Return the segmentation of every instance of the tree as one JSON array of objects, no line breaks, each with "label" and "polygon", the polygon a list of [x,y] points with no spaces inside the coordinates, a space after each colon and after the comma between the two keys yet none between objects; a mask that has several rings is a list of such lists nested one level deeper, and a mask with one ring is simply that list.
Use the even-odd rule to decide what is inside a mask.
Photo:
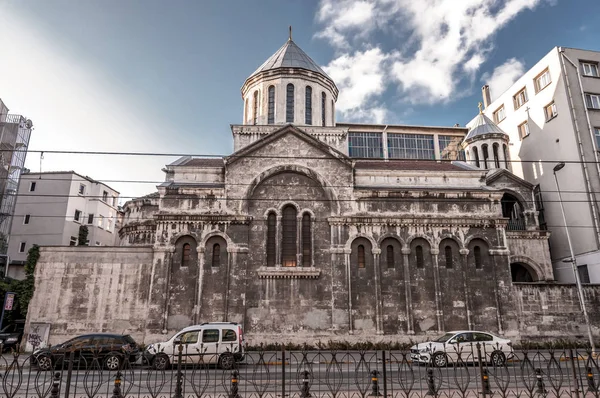
[{"label": "tree", "polygon": [[83,225],[82,224],[79,228],[78,241],[78,246],[87,246],[89,243],[88,239],[87,239],[89,231],[87,226]]},{"label": "tree", "polygon": [[14,281],[13,284],[15,293],[17,293],[17,300],[19,304],[20,311],[23,316],[26,316],[29,303],[33,295],[35,287],[35,282],[34,275],[37,262],[40,256],[38,245],[33,245],[28,252],[27,259],[24,267],[26,278],[21,281]]}]

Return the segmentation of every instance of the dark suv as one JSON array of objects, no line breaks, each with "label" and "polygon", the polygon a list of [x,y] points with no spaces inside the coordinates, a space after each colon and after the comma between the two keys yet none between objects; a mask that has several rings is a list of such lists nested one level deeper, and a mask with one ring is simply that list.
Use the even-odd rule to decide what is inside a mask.
[{"label": "dark suv", "polygon": [[32,364],[36,365],[43,370],[49,370],[58,367],[67,365],[72,357],[73,363],[73,368],[77,369],[91,367],[96,360],[97,365],[105,368],[109,370],[117,370],[122,368],[126,359],[132,364],[138,360],[141,354],[137,344],[132,337],[128,335],[108,334],[89,334],[76,337],[65,342],[51,347],[37,350],[33,353],[31,360]]},{"label": "dark suv", "polygon": [[13,349],[17,349],[21,341],[23,334],[25,322],[24,320],[18,320],[4,327],[0,332],[0,343],[2,346],[2,351],[7,351]]}]

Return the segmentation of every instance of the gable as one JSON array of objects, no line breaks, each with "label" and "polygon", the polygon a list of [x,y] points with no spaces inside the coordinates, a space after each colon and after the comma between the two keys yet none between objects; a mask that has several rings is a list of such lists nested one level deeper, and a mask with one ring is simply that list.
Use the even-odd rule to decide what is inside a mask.
[{"label": "gable", "polygon": [[518,187],[524,189],[533,190],[534,185],[527,181],[515,175],[509,171],[504,169],[498,169],[491,172],[486,175],[486,185],[491,186],[497,187],[502,186],[507,186]]}]

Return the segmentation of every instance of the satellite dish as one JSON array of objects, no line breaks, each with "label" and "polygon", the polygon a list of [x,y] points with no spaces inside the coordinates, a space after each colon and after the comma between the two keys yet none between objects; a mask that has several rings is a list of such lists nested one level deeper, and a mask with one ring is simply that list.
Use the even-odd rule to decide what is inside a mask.
[{"label": "satellite dish", "polygon": [[26,123],[26,127],[29,129],[31,129],[33,125],[33,121],[32,123],[31,119],[27,119]]}]

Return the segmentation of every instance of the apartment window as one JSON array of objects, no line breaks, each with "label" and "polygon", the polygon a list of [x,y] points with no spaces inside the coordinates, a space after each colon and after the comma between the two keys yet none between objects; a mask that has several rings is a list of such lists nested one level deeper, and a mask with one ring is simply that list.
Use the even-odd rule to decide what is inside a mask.
[{"label": "apartment window", "polygon": [[106,202],[107,202],[108,198],[108,193],[107,191],[103,191],[102,198],[103,201]]},{"label": "apartment window", "polygon": [[290,84],[287,85],[286,92],[286,122],[289,123],[293,123],[294,121],[294,85],[290,83]]},{"label": "apartment window", "polygon": [[590,279],[587,265],[578,265],[578,269],[579,277],[581,283],[588,284],[590,283]]},{"label": "apartment window", "polygon": [[36,182],[31,182],[30,185],[29,191],[32,192],[34,192],[36,188]]},{"label": "apartment window", "polygon": [[528,136],[530,132],[529,131],[528,123],[526,122],[523,123],[518,126],[518,128],[519,136],[521,140]]},{"label": "apartment window", "polygon": [[116,196],[112,196],[112,205],[113,207],[117,207],[117,198]]},{"label": "apartment window", "polygon": [[599,77],[600,77],[598,70],[598,63],[582,62],[581,64],[584,76]]},{"label": "apartment window", "polygon": [[379,133],[348,133],[349,153],[350,157],[361,158],[383,158],[382,135]]},{"label": "apartment window", "polygon": [[108,232],[112,232],[112,224],[113,220],[112,219],[112,215],[108,217],[106,221],[106,229]]},{"label": "apartment window", "polygon": [[523,89],[513,96],[514,107],[516,111],[517,108],[518,109],[529,100],[528,99],[526,88],[523,88]]},{"label": "apartment window", "polygon": [[600,149],[600,127],[594,127],[594,133],[596,140],[596,149]]},{"label": "apartment window", "polygon": [[551,79],[549,70],[547,69],[544,71],[534,79],[534,84],[536,92],[537,93],[539,92],[551,83]]},{"label": "apartment window", "polygon": [[79,222],[81,222],[82,212],[79,210],[75,210],[74,217],[74,221]]},{"label": "apartment window", "polygon": [[77,237],[73,236],[71,236],[70,239],[69,246],[76,246],[77,244]]},{"label": "apartment window", "polygon": [[596,94],[590,94],[586,93],[585,96],[586,102],[586,106],[591,109],[600,109],[600,95]]},{"label": "apartment window", "polygon": [[80,184],[79,186],[78,193],[80,195],[84,195],[85,191],[85,186],[84,184]]},{"label": "apartment window", "polygon": [[553,102],[545,106],[544,109],[546,121],[548,121],[552,119],[557,116],[557,111],[555,103]]},{"label": "apartment window", "polygon": [[99,216],[97,220],[97,225],[99,228],[103,228],[104,223],[103,219],[104,221],[104,216]]},{"label": "apartment window", "polygon": [[93,224],[94,216],[94,214],[88,214],[88,217],[87,224]]},{"label": "apartment window", "polygon": [[269,86],[268,91],[268,124],[274,124],[275,101],[275,87],[273,86]]},{"label": "apartment window", "polygon": [[312,124],[312,89],[310,86],[306,86],[305,91],[305,124],[310,125]]},{"label": "apartment window", "polygon": [[25,251],[26,246],[26,242],[20,242],[19,249],[19,253],[24,253]]},{"label": "apartment window", "polygon": [[502,121],[506,118],[504,105],[503,105],[494,112],[493,113],[493,118],[495,123],[499,123]]},{"label": "apartment window", "polygon": [[23,224],[26,225],[30,223],[30,215],[28,214],[27,213],[24,217],[24,219]]},{"label": "apartment window", "polygon": [[435,159],[434,140],[433,135],[417,134],[394,134],[390,133],[388,136],[388,154],[390,159]]}]

